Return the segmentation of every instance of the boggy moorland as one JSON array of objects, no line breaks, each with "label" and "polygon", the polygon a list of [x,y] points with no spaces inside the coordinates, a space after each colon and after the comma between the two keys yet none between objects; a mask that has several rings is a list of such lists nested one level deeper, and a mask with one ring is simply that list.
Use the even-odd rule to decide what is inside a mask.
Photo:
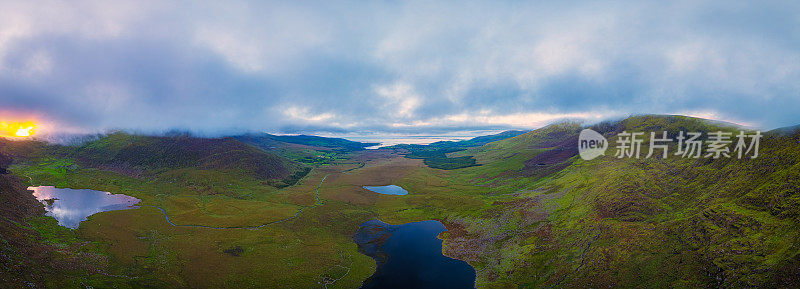
[{"label": "boggy moorland", "polygon": [[[525,133],[509,133],[482,141],[441,143],[428,146],[399,146],[364,151],[365,144],[318,138],[277,138],[266,134],[221,138],[200,138],[188,136],[148,136],[114,133],[78,145],[64,146],[35,141],[0,141],[0,151],[9,170],[0,176],[2,251],[1,283],[9,287],[93,288],[357,288],[375,272],[376,261],[360,252],[352,238],[362,223],[375,219],[395,225],[428,220],[439,220],[448,230],[440,234],[444,256],[468,262],[475,270],[477,288],[572,288],[576,287],[737,288],[762,287],[791,288],[800,283],[800,182],[800,130],[789,128],[764,132],[758,159],[719,158],[615,158],[612,153],[587,162],[578,157],[577,137],[583,126],[573,123],[559,123]],[[44,186],[105,191],[140,198],[140,208],[93,214],[74,231],[57,225],[25,187]],[[622,131],[740,131],[740,127],[688,117],[647,115],[589,126],[613,143]],[[407,189],[408,195],[382,195],[363,189],[364,185],[391,185]]]}]

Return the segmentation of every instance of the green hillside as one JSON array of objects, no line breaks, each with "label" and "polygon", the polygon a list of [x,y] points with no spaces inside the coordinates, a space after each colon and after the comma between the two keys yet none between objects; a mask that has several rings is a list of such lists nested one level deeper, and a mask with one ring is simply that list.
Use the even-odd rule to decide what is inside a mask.
[{"label": "green hillside", "polygon": [[255,147],[267,152],[285,157],[293,161],[313,166],[318,165],[332,164],[346,159],[350,153],[362,150],[367,146],[376,145],[376,144],[355,142],[337,138],[331,138],[304,136],[279,136],[263,133],[258,134],[254,133],[232,137],[237,140]]},{"label": "green hillside", "polygon": [[[456,244],[501,239],[479,252],[473,262],[486,265],[483,275],[486,287],[506,287],[511,284],[534,288],[542,286],[589,287],[657,287],[702,288],[790,287],[797,282],[800,271],[800,230],[797,211],[800,189],[796,182],[800,174],[800,145],[797,134],[768,134],[761,142],[761,157],[754,159],[723,158],[719,159],[669,157],[665,159],[614,158],[612,147],[607,155],[588,162],[567,153],[551,153],[564,147],[576,147],[579,127],[573,124],[558,124],[472,150],[483,166],[467,173],[493,187],[507,187],[519,196],[513,203],[495,203],[496,208],[505,212],[498,217],[458,221],[465,231]],[[636,116],[619,122],[606,123],[593,127],[614,142],[621,131],[693,131],[702,132],[740,130],[735,126],[680,116]],[[542,174],[530,174],[532,161],[544,168],[559,166]],[[456,257],[466,253],[463,246],[451,245],[447,250]],[[493,226],[514,227],[513,234],[486,229]],[[508,170],[489,168],[503,164]]]},{"label": "green hillside", "polygon": [[275,185],[290,185],[309,170],[305,166],[287,159],[243,143],[233,138],[200,138],[185,136],[162,137],[135,135],[118,132],[76,148],[71,156],[82,166],[112,171],[135,177],[146,175],[152,176],[180,170],[197,170],[223,172],[246,175],[261,180],[269,180]]}]

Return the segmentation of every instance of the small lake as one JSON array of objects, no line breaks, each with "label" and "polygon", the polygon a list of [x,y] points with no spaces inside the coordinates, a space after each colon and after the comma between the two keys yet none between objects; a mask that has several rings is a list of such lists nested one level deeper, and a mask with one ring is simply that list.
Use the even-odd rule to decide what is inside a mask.
[{"label": "small lake", "polygon": [[390,225],[378,220],[371,220],[360,225],[354,239],[358,246],[360,252],[375,259],[377,268],[374,274],[363,282],[361,289],[384,288],[474,288],[476,273],[473,267],[463,261],[443,256],[442,251],[442,240],[437,237],[441,232],[447,231],[443,224],[434,220],[410,223],[401,225]]},{"label": "small lake", "polygon": [[82,221],[86,220],[88,216],[101,212],[139,208],[135,205],[142,200],[122,194],[112,194],[107,192],[85,189],[78,189],[56,188],[52,186],[39,186],[37,187],[28,187],[28,190],[32,190],[36,199],[45,205],[46,215],[54,217],[61,226],[76,229]]},{"label": "small lake", "polygon": [[380,194],[395,195],[407,195],[408,191],[399,186],[395,185],[387,185],[385,186],[363,186],[363,188]]}]

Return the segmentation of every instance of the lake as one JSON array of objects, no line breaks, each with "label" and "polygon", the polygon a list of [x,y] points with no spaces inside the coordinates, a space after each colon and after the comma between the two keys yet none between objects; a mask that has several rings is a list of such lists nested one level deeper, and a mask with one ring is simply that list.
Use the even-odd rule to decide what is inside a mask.
[{"label": "lake", "polygon": [[442,240],[437,236],[446,230],[443,224],[434,220],[410,223],[401,225],[390,225],[378,220],[372,220],[361,224],[354,237],[360,252],[376,260],[376,272],[362,284],[362,289],[383,288],[474,288],[476,273],[473,267],[463,261],[450,258],[442,255]]},{"label": "lake", "polygon": [[407,195],[408,191],[399,186],[395,185],[387,185],[385,186],[363,186],[363,188],[380,194],[395,195]]},{"label": "lake", "polygon": [[78,189],[56,188],[52,186],[39,186],[37,187],[28,187],[28,190],[32,190],[36,199],[45,205],[46,215],[54,217],[61,226],[76,229],[82,221],[86,220],[88,216],[101,212],[119,210],[138,208],[138,206],[133,206],[141,201],[137,198],[125,195],[86,189]]}]

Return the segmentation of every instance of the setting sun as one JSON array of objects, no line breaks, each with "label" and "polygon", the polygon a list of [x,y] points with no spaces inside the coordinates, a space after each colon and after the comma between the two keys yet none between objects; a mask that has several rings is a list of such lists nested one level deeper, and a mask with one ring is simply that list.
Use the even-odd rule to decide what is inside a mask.
[{"label": "setting sun", "polygon": [[0,137],[29,137],[34,135],[36,126],[34,122],[28,121],[26,122],[0,122]]}]

